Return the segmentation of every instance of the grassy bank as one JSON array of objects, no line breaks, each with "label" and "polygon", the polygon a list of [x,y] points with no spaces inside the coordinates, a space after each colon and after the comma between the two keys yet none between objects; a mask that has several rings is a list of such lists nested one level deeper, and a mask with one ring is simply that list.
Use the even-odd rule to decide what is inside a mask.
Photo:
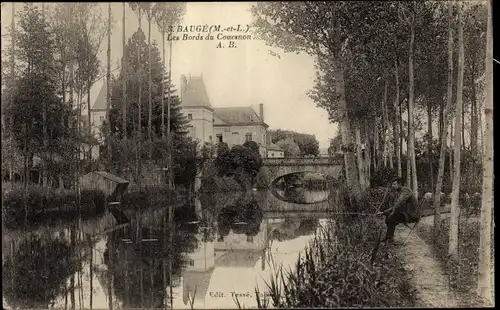
[{"label": "grassy bank", "polygon": [[33,225],[39,224],[53,220],[64,219],[70,220],[80,216],[96,216],[101,214],[105,211],[106,201],[104,193],[100,191],[90,190],[85,190],[81,191],[80,200],[78,204],[78,197],[75,191],[65,191],[63,192],[52,189],[46,189],[36,186],[30,186],[26,190],[19,188],[14,189],[5,194],[2,206],[3,207],[4,223],[8,227],[14,227],[26,224]]},{"label": "grassy bank", "polygon": [[[384,229],[384,220],[373,216],[353,216],[347,217],[334,215],[326,226],[304,251],[304,255],[299,258],[292,270],[286,271],[279,267],[275,267],[274,274],[263,295],[257,291],[255,296],[270,296],[258,300],[259,307],[263,308],[272,305],[279,308],[314,307],[409,307],[415,306],[416,294],[409,282],[409,276],[403,267],[403,261],[397,254],[394,248],[381,245],[378,241]],[[363,202],[343,208],[332,206],[333,210],[341,210],[347,212],[373,212],[372,201],[380,201],[380,191],[376,191],[367,195]]]},{"label": "grassy bank", "polygon": [[[473,307],[483,305],[476,294],[478,274],[479,248],[479,222],[474,218],[467,220],[461,220],[459,224],[459,245],[457,259],[448,259],[449,229],[449,219],[441,221],[441,234],[434,243],[433,238],[433,227],[429,225],[418,225],[416,230],[418,235],[430,245],[433,253],[442,266],[449,278],[450,287],[456,294],[462,307]],[[494,244],[492,241],[492,264],[494,265]]]}]

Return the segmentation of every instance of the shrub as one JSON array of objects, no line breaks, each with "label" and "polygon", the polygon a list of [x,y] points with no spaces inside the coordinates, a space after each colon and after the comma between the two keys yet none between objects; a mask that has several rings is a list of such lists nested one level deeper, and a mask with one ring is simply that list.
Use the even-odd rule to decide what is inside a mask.
[{"label": "shrub", "polygon": [[380,167],[374,172],[372,177],[370,181],[372,187],[376,188],[374,187],[386,186],[391,183],[394,178],[397,177],[397,170],[389,167]]},{"label": "shrub", "polygon": [[32,186],[25,190],[21,188],[13,190],[6,194],[3,205],[3,209],[5,217],[5,225],[12,226],[23,224],[27,218],[29,224],[34,224],[43,222],[52,219],[70,219],[80,215],[98,215],[104,212],[106,204],[105,194],[101,191],[95,190],[85,190],[81,191],[80,207],[78,205],[78,198],[74,191],[61,192],[51,189]]},{"label": "shrub", "polygon": [[241,191],[246,189],[251,186],[251,182],[250,177],[239,168],[230,175],[220,174],[220,171],[218,171],[218,165],[216,161],[211,161],[204,166],[203,171],[203,176],[201,182],[200,192],[222,192]]}]

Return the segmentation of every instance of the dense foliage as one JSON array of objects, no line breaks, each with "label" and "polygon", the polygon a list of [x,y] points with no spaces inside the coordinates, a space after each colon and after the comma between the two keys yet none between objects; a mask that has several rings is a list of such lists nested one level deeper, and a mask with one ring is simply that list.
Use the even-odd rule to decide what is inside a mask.
[{"label": "dense foliage", "polygon": [[255,178],[258,174],[262,166],[262,160],[258,146],[255,142],[249,142],[242,145],[236,145],[229,149],[226,143],[222,142],[217,145],[217,157],[213,160],[207,163],[204,169],[202,184],[202,190],[211,192],[216,191],[224,191],[245,190],[252,186]]},{"label": "dense foliage", "polygon": [[319,143],[314,135],[299,133],[293,131],[283,130],[278,129],[276,130],[269,130],[269,134],[271,138],[271,142],[276,144],[285,150],[285,156],[290,157],[311,155],[316,157],[319,153]]},{"label": "dense foliage", "polygon": [[24,240],[17,246],[12,258],[4,260],[2,265],[3,273],[3,295],[10,307],[19,308],[49,308],[49,305],[58,297],[66,293],[66,286],[69,278],[82,268],[81,262],[77,258],[75,249],[68,241],[60,237],[54,237],[49,235],[44,237],[33,236]]},{"label": "dense foliage", "polygon": [[96,190],[82,190],[80,196],[80,202],[75,192],[69,191],[61,193],[54,190],[48,191],[38,187],[29,187],[28,190],[21,189],[15,189],[5,194],[3,205],[4,223],[9,227],[13,227],[24,224],[39,224],[45,221],[51,220],[55,217],[60,218],[73,219],[83,215],[97,215],[101,214],[105,211],[106,201],[104,193]]}]

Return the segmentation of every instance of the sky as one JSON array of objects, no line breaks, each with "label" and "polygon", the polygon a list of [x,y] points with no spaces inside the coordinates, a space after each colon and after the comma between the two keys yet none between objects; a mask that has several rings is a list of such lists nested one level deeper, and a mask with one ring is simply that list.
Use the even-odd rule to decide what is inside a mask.
[{"label": "sky", "polygon": [[[172,78],[174,86],[178,88],[181,75],[203,76],[212,107],[227,107],[250,106],[257,112],[259,103],[264,103],[264,119],[271,129],[278,129],[292,130],[303,133],[315,134],[321,148],[327,148],[330,140],[337,133],[337,125],[329,122],[327,112],[318,106],[308,97],[307,92],[313,87],[315,78],[314,59],[306,54],[284,54],[281,49],[267,47],[264,42],[257,40],[235,41],[237,48],[217,48],[218,40],[210,41],[180,41],[173,42]],[[219,25],[223,28],[239,25],[246,26],[252,22],[252,15],[249,10],[253,6],[251,2],[214,3],[210,2],[202,3],[189,2],[182,25]],[[115,22],[111,42],[112,69],[118,68],[122,53],[122,3],[111,3],[112,13]],[[126,37],[129,38],[138,28],[138,18],[127,5],[126,10]],[[11,23],[11,3],[2,3],[2,34]],[[151,37],[161,46],[161,36],[156,25],[152,25]],[[106,40],[102,42],[99,58],[104,66],[106,63]],[[92,89],[90,97],[95,98],[105,80],[101,79]],[[107,3],[100,3],[103,15],[107,14]],[[143,31],[147,34],[147,20],[143,18],[142,23]],[[270,54],[271,49],[281,55],[280,59]],[[20,3],[16,5],[16,11],[21,8]],[[228,41],[222,41],[226,46]]]}]

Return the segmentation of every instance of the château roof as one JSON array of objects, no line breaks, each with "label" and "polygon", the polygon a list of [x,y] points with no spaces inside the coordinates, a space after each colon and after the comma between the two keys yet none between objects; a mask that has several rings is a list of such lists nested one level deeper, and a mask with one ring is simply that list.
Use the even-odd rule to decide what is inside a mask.
[{"label": "ch\u00e2teau roof", "polygon": [[214,116],[223,122],[227,124],[234,125],[248,125],[252,123],[258,123],[266,125],[253,109],[252,107],[226,107],[222,108],[214,108]]},{"label": "ch\u00e2teau roof", "polygon": [[103,110],[106,111],[107,109],[107,83],[103,83],[103,85],[97,96],[93,106],[92,105],[91,111]]},{"label": "ch\u00e2teau roof", "polygon": [[212,106],[211,106],[207,91],[202,77],[191,77],[187,83],[186,88],[182,96],[182,100],[181,107],[204,107],[212,110]]}]

